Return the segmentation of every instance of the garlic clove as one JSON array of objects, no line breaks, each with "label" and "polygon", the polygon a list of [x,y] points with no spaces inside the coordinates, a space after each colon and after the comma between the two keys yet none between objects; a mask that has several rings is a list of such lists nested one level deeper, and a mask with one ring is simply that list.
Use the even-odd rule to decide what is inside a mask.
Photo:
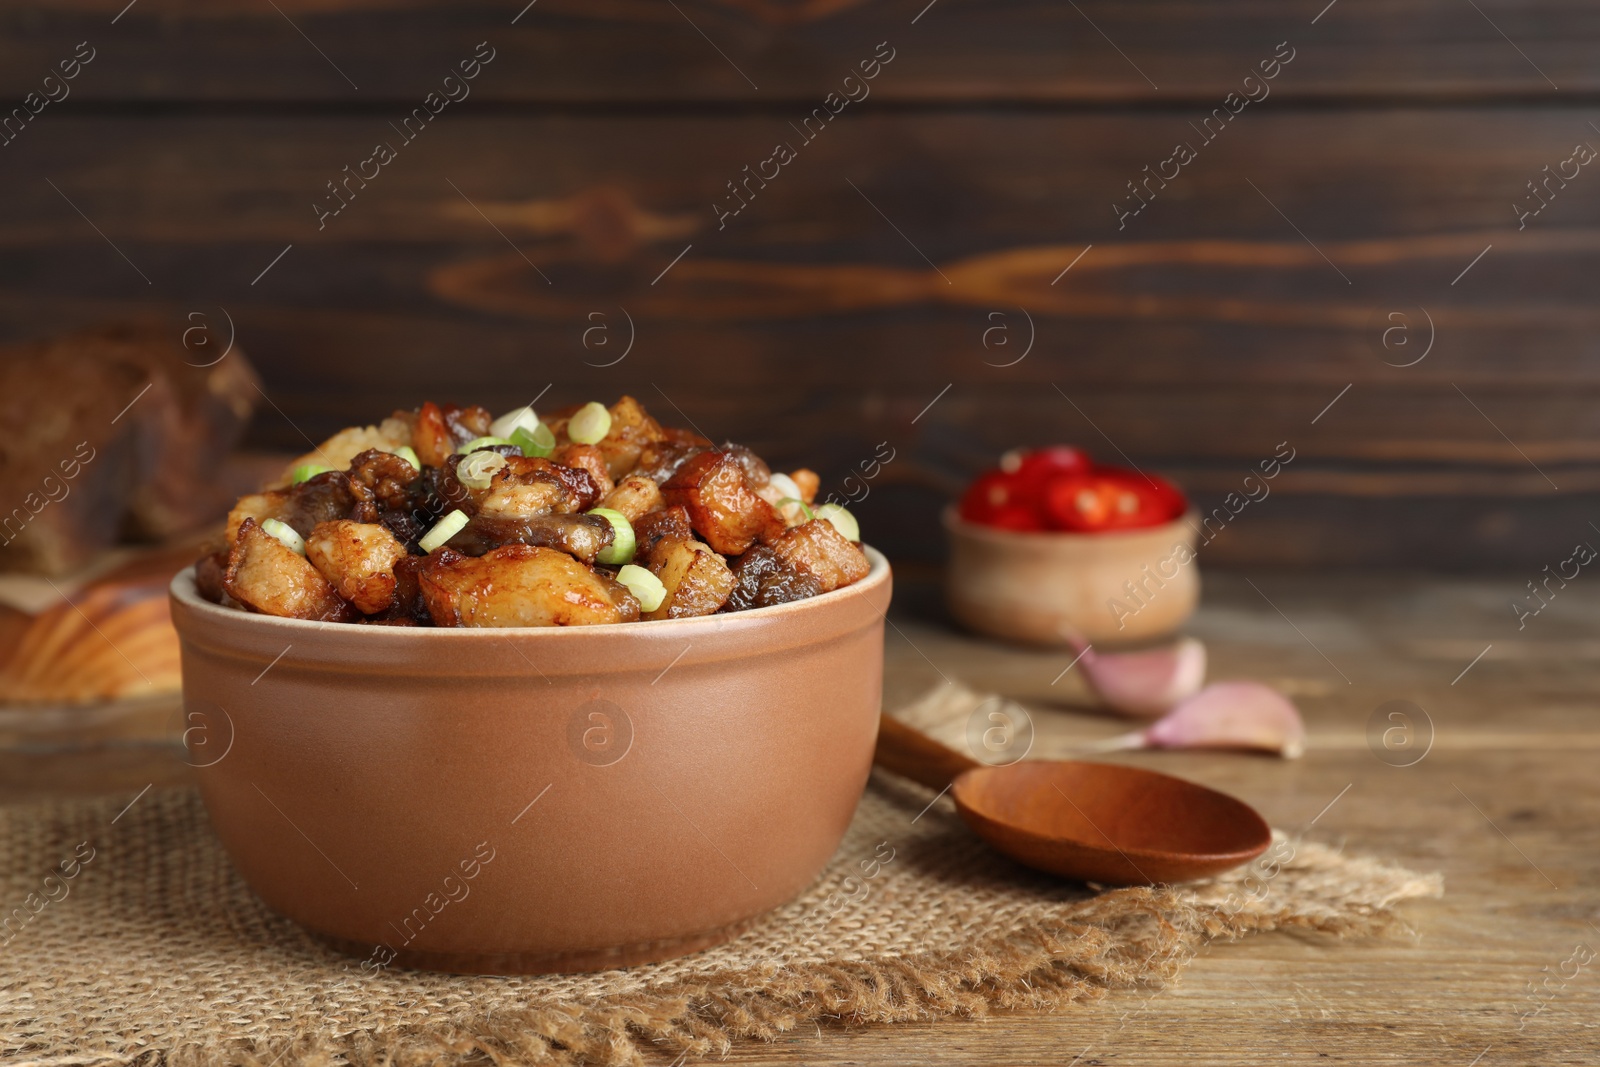
[{"label": "garlic clove", "polygon": [[1130,652],[1100,652],[1076,639],[1071,642],[1080,655],[1079,666],[1089,687],[1107,707],[1126,715],[1152,718],[1160,715],[1199,691],[1205,679],[1207,659],[1205,646],[1197,639],[1186,636],[1167,646]]},{"label": "garlic clove", "polygon": [[1298,758],[1305,749],[1305,726],[1295,705],[1270,687],[1249,680],[1214,683],[1180,703],[1171,712],[1141,732],[1143,747],[1176,749],[1227,748],[1273,752],[1285,758]]}]

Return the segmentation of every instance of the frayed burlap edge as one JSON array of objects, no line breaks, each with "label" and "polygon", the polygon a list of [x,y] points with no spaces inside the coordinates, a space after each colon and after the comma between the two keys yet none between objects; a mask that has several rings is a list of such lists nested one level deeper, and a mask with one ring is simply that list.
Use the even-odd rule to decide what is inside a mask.
[{"label": "frayed burlap edge", "polygon": [[1304,930],[1343,938],[1384,932],[1399,922],[1390,909],[1401,900],[1442,895],[1440,875],[1423,875],[1369,859],[1345,857],[1324,846],[1301,843],[1297,867],[1331,873],[1321,907],[1263,905],[1244,909],[1204,897],[1219,891],[1164,887],[1113,890],[1063,909],[1059,921],[1000,931],[958,953],[931,953],[877,961],[845,961],[804,966],[763,965],[698,976],[645,993],[608,998],[572,1010],[538,1006],[385,1031],[316,1032],[308,1020],[299,1037],[279,1046],[229,1039],[143,1052],[13,1060],[10,1067],[113,1067],[117,1065],[204,1067],[224,1063],[253,1067],[418,1067],[466,1061],[509,1067],[590,1064],[624,1067],[654,1060],[725,1055],[738,1039],[771,1040],[806,1023],[887,1024],[1016,1010],[1047,1010],[1103,997],[1113,990],[1165,985],[1209,942],[1280,930]]}]

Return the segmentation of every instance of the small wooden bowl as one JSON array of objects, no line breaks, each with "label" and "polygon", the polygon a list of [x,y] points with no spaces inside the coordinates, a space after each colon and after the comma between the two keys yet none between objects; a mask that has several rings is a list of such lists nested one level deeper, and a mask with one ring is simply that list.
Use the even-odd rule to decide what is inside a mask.
[{"label": "small wooden bowl", "polygon": [[342,950],[365,957],[363,971],[392,965],[468,973],[528,973],[599,970],[683,955],[726,940],[812,883],[846,832],[870,771],[879,719],[885,617],[892,585],[885,557],[868,548],[872,571],[856,585],[794,603],[726,615],[572,628],[452,629],[367,626],[276,618],[220,607],[197,596],[191,568],[171,583],[172,613],[181,643],[184,702],[193,725],[185,735],[213,826],[242,877],[268,905]]},{"label": "small wooden bowl", "polygon": [[1194,552],[1195,530],[1193,513],[1165,525],[1134,530],[1089,534],[1062,532],[1017,532],[965,522],[951,506],[942,515],[952,549],[946,579],[947,604],[957,620],[972,630],[1005,640],[1055,647],[1068,645],[1068,635],[1107,645],[1143,641],[1172,633],[1191,615],[1198,602],[1200,583]]}]

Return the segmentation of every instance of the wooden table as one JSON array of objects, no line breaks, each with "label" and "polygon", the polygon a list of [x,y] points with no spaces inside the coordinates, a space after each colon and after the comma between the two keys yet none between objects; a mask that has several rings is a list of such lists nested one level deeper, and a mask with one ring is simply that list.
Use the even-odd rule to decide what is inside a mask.
[{"label": "wooden table", "polygon": [[[1467,1064],[1592,1064],[1600,1061],[1600,958],[1564,980],[1562,967],[1580,944],[1600,952],[1600,903],[1592,888],[1600,874],[1600,727],[1593,706],[1600,681],[1600,599],[1576,581],[1520,632],[1509,604],[1525,577],[1442,579],[1406,574],[1300,574],[1206,575],[1205,607],[1189,628],[1208,643],[1212,678],[1247,677],[1267,681],[1293,696],[1307,718],[1311,746],[1302,760],[1176,753],[1120,756],[1228,789],[1257,805],[1275,825],[1294,830],[1321,814],[1308,837],[1445,875],[1445,898],[1402,906],[1407,930],[1389,939],[1347,943],[1285,935],[1264,936],[1202,952],[1175,986],[1055,1013],[875,1028],[808,1027],[773,1045],[742,1044],[730,1059],[737,1064],[1224,1064],[1302,1062]],[[1020,697],[1035,715],[1038,754],[1056,755],[1126,725],[1061,707],[1079,693],[1072,671],[1052,686],[1069,657],[1010,650],[953,632],[942,620],[934,584],[903,574],[887,644],[886,699],[892,706],[947,678]],[[189,772],[169,743],[107,736],[92,746],[32,742],[0,752],[0,800],[111,792],[182,783]],[[1411,767],[1388,766],[1368,745],[1367,723],[1376,707],[1394,699],[1414,701],[1433,723],[1433,747]],[[1521,1023],[1538,1004],[1529,991],[1542,983],[1544,1009]]]}]

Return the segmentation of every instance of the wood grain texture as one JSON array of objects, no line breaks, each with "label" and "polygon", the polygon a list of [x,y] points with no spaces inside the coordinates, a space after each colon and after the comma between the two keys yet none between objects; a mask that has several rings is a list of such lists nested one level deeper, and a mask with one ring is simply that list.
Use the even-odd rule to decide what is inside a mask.
[{"label": "wood grain texture", "polygon": [[[1600,875],[1600,790],[1593,772],[1600,736],[1593,711],[1600,598],[1577,585],[1519,633],[1502,606],[1521,576],[1445,580],[1400,573],[1254,577],[1281,615],[1241,578],[1213,575],[1192,629],[1209,645],[1212,677],[1253,677],[1293,696],[1308,720],[1308,754],[1298,762],[1225,754],[1145,754],[1117,757],[1232,792],[1257,807],[1275,826],[1445,876],[1444,899],[1405,905],[1394,937],[1348,944],[1279,934],[1211,948],[1197,957],[1173,988],[1121,995],[1073,1011],[865,1029],[836,1025],[794,1032],[772,1045],[741,1044],[728,1061],[740,1064],[1054,1064],[1079,1063],[1262,1064],[1290,1061],[1432,1064],[1589,1064],[1600,1054],[1600,985],[1591,966],[1556,988],[1546,1008],[1518,1029],[1531,984],[1557,972],[1577,943],[1600,947],[1591,886]],[[886,702],[909,700],[945,675],[974,687],[998,689],[1022,700],[1035,718],[1037,755],[1063,757],[1088,740],[1118,732],[1126,724],[1073,711],[1075,672],[1050,685],[1070,657],[1009,649],[950,631],[939,619],[936,588],[901,575],[887,650]],[[115,793],[131,798],[147,784],[179,784],[188,774],[173,749],[112,745],[85,750],[0,751],[0,800]],[[1433,718],[1434,748],[1411,768],[1387,766],[1368,749],[1365,732],[1373,710],[1389,699],[1413,700]],[[956,819],[946,800],[923,817]],[[1459,672],[1488,644],[1494,647],[1463,676]]]},{"label": "wood grain texture", "polygon": [[158,308],[181,337],[190,313],[230,314],[269,387],[253,442],[282,450],[421,399],[528,400],[548,386],[557,404],[635,391],[668,418],[823,471],[831,492],[885,441],[897,454],[862,506],[870,534],[900,559],[938,559],[937,510],[965,481],[1012,444],[1069,440],[1180,476],[1209,514],[1284,440],[1297,451],[1272,500],[1249,510],[1206,550],[1215,563],[1545,564],[1585,535],[1600,489],[1594,283],[1600,259],[1600,200],[1585,194],[1586,170],[1519,231],[1511,203],[1587,129],[1578,112],[1535,107],[1298,111],[1248,110],[1123,229],[1112,209],[1126,182],[1192,132],[1184,109],[1116,115],[1011,111],[843,114],[723,227],[711,207],[728,182],[794,132],[779,115],[523,116],[447,111],[319,230],[312,203],[379,138],[399,142],[385,115],[92,116],[47,112],[10,146],[0,218],[0,330],[16,337]]},{"label": "wood grain texture", "polygon": [[[540,0],[537,4],[427,0],[22,1],[0,10],[0,95],[18,104],[84,40],[97,51],[70,91],[0,143],[0,337],[30,337],[153,310],[181,330],[230,315],[269,386],[252,443],[282,450],[423,398],[580,400],[632,391],[719,436],[746,440],[782,463],[816,466],[836,493],[884,441],[897,455],[859,505],[872,536],[900,560],[938,560],[937,511],[966,480],[1011,445],[1067,440],[1180,477],[1208,515],[1280,441],[1297,449],[1292,469],[1204,551],[1213,564],[1543,565],[1568,555],[1600,505],[1596,286],[1600,212],[1590,172],[1551,178],[1578,142],[1600,142],[1584,107],[1600,93],[1600,13],[1577,0],[1445,5],[1354,0],[1284,5],[936,0]],[[495,58],[413,143],[394,129],[483,40]],[[796,129],[883,41],[895,58],[813,141]],[[1282,42],[1294,59],[1215,139],[1197,129]],[[398,147],[374,178],[348,179],[382,140]],[[1151,179],[1181,140],[1197,154],[1173,180]],[[797,154],[768,181],[753,178],[781,141]]]},{"label": "wood grain texture", "polygon": [[503,56],[476,88],[483,100],[524,104],[759,104],[766,101],[821,98],[882,40],[892,40],[902,56],[874,92],[883,101],[966,105],[976,101],[1094,105],[1221,98],[1286,39],[1298,50],[1295,64],[1274,90],[1286,99],[1388,101],[1398,98],[1456,101],[1499,95],[1551,100],[1600,90],[1600,71],[1591,58],[1600,39],[1600,16],[1581,0],[1471,6],[1344,0],[1325,12],[1326,0],[1289,5],[1236,0],[1207,4],[1167,2],[1132,5],[1093,0],[1074,5],[1031,0],[688,0],[677,7],[648,0],[541,0],[512,24],[525,3],[433,0],[286,0],[271,6],[248,0],[142,0],[112,25],[127,0],[21,1],[0,12],[0,84],[16,96],[29,89],[79,40],[90,39],[104,51],[76,90],[82,101],[357,101],[418,98],[480,40],[491,40]]}]

